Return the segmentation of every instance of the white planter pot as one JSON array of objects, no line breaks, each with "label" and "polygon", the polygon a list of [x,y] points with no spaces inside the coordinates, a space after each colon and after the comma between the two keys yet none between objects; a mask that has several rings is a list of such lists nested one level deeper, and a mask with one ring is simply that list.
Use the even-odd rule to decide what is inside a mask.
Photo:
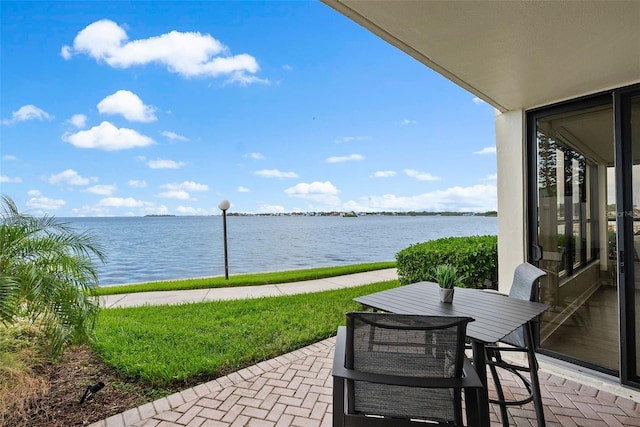
[{"label": "white planter pot", "polygon": [[440,301],[444,303],[452,303],[455,289],[453,288],[451,289],[441,288],[439,289],[440,293]]}]

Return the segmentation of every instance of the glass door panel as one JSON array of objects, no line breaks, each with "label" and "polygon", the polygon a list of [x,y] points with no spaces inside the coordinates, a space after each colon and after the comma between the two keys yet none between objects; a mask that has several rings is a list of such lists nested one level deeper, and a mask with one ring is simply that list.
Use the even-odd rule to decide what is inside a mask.
[{"label": "glass door panel", "polygon": [[[614,165],[613,108],[610,102],[604,105],[591,106],[580,110],[543,116],[536,120],[538,232],[538,245],[542,248],[539,266],[549,274],[541,280],[540,300],[552,307],[542,316],[540,331],[540,348],[611,371],[619,370],[618,312],[616,287],[615,260],[609,260],[607,203],[611,203],[607,188],[607,168]],[[615,221],[612,231],[615,237]]]}]

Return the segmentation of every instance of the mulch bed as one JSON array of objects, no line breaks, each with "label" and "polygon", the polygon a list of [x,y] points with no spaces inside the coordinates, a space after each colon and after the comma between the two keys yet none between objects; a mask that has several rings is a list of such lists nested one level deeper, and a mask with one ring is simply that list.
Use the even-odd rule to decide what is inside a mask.
[{"label": "mulch bed", "polygon": [[[52,365],[48,365],[38,368],[38,374],[43,376],[48,382],[50,387],[47,395],[42,397],[31,410],[29,419],[24,421],[26,426],[35,427],[61,427],[86,426],[105,418],[154,400],[151,396],[152,388],[122,379],[100,360],[89,346],[78,346],[65,351],[62,361]],[[79,403],[88,386],[95,384],[100,381],[105,384],[104,388],[93,395],[83,403]]]}]

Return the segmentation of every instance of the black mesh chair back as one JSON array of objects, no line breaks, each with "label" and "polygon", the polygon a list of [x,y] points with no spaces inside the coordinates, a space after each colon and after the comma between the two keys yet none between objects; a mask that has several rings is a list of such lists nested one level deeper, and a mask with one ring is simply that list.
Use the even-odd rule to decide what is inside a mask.
[{"label": "black mesh chair back", "polygon": [[[345,367],[356,371],[400,377],[411,377],[427,379],[463,378],[464,345],[467,324],[474,319],[466,317],[436,317],[366,312],[366,313],[347,313],[347,338]],[[461,388],[424,388],[349,380],[347,386],[348,407],[355,413],[386,417],[420,419],[439,422],[452,422],[458,425],[462,424]]]}]

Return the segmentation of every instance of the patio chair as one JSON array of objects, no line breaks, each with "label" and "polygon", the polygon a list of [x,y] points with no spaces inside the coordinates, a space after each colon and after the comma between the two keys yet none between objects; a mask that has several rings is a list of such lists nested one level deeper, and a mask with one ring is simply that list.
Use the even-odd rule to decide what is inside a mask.
[{"label": "patio chair", "polygon": [[[505,337],[499,342],[510,345],[508,347],[503,345],[486,345],[487,361],[496,389],[497,399],[490,399],[490,402],[500,405],[502,423],[505,427],[509,426],[507,410],[507,406],[519,406],[533,401],[539,427],[544,425],[544,415],[541,400],[538,376],[537,372],[539,367],[536,359],[534,346],[532,340],[533,333],[532,329],[533,325],[530,323],[521,327]],[[536,301],[538,296],[538,280],[548,273],[528,263],[523,263],[515,268],[513,282],[508,297],[524,300]],[[526,398],[513,400],[506,400],[499,377],[497,369],[504,369],[518,377],[527,391]],[[527,366],[516,364],[506,360],[502,356],[502,352],[516,352],[527,353]],[[524,376],[523,372],[529,372],[529,378]]]},{"label": "patio chair", "polygon": [[333,368],[333,426],[394,426],[425,425],[425,421],[433,422],[437,425],[463,425],[462,406],[462,391],[464,391],[467,419],[475,420],[477,416],[477,389],[484,387],[476,372],[464,353],[464,343],[467,323],[474,320],[468,317],[441,317],[369,312],[347,312],[347,326],[338,329]]}]

